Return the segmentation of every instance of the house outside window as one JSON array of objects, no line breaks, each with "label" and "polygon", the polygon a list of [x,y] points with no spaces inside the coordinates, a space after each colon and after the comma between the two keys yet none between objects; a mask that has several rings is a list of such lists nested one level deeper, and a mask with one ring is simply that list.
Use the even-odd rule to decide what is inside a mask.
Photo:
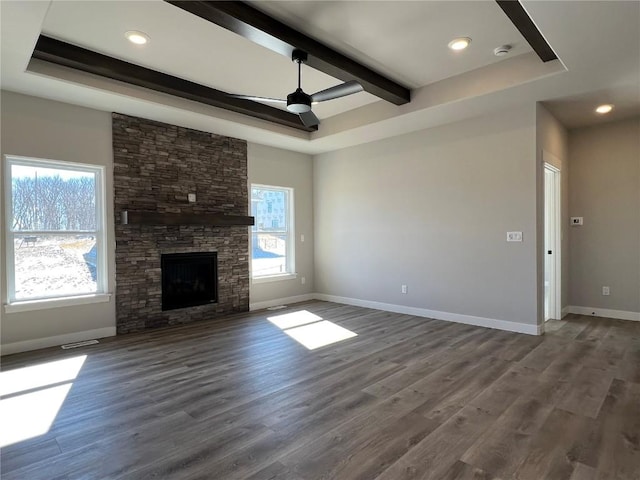
[{"label": "house outside window", "polygon": [[9,305],[37,300],[58,299],[106,293],[105,233],[104,216],[104,169],[97,166],[12,156],[5,156],[5,201],[6,205],[7,281]]},{"label": "house outside window", "polygon": [[255,224],[252,228],[251,243],[251,269],[253,281],[267,281],[295,277],[294,252],[293,199],[294,192],[292,188],[251,184],[251,213],[255,218]]}]

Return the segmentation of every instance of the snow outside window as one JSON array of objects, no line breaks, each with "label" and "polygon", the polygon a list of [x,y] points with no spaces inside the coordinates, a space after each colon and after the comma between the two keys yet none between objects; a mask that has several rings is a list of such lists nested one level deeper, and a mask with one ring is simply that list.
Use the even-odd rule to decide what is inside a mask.
[{"label": "snow outside window", "polygon": [[90,165],[10,156],[6,156],[6,171],[7,239],[7,278],[9,304],[26,301],[80,296],[105,292],[105,242],[103,186],[103,168]]}]

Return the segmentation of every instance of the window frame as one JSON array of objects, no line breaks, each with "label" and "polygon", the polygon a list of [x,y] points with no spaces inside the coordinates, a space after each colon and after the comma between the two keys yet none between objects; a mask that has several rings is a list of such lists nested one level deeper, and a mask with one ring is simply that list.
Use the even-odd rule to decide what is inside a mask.
[{"label": "window frame", "polygon": [[271,185],[256,183],[250,183],[249,188],[249,200],[250,212],[253,213],[252,202],[252,190],[255,188],[277,192],[282,191],[286,191],[288,200],[284,206],[287,226],[286,235],[285,264],[287,271],[283,273],[260,275],[254,275],[253,268],[253,241],[254,233],[261,233],[254,231],[258,224],[258,217],[255,218],[255,225],[250,228],[249,250],[250,268],[250,275],[252,283],[264,283],[284,280],[288,280],[297,278],[297,274],[295,268],[295,229],[294,188],[275,185]]},{"label": "window frame", "polygon": [[[110,296],[107,292],[108,280],[106,252],[107,234],[106,222],[105,173],[105,166],[97,165],[5,154],[4,159],[4,189],[5,215],[4,226],[6,247],[5,251],[7,295],[6,313],[42,309],[51,307],[103,302],[109,301]],[[12,229],[13,217],[13,189],[11,167],[14,165],[25,166],[91,173],[95,176],[95,210],[96,217],[95,230],[76,230],[54,231],[37,230],[29,231],[16,231]],[[36,297],[25,299],[15,299],[15,258],[14,239],[16,235],[26,234],[39,235],[68,235],[91,234],[95,235],[97,256],[96,267],[96,292]]]}]

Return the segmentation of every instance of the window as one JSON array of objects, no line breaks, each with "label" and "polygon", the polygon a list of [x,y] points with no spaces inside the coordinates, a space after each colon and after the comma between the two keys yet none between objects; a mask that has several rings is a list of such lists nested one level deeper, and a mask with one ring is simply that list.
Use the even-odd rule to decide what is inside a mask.
[{"label": "window", "polygon": [[7,267],[9,304],[26,301],[78,296],[105,292],[105,274],[103,192],[103,171],[102,167],[63,162],[6,156],[7,254]]},{"label": "window", "polygon": [[[293,209],[293,189],[281,187],[258,185],[251,185],[251,211],[255,219],[255,224],[252,228],[252,261],[251,266],[253,279],[267,278],[278,279],[295,275],[294,258]],[[283,208],[274,208],[275,204]]]}]

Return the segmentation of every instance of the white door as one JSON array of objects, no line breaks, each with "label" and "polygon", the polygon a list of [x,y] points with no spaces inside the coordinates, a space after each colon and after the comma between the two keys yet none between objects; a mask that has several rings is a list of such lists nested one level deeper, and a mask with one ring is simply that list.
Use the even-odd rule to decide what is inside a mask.
[{"label": "white door", "polygon": [[[552,319],[561,319],[561,286],[560,279],[561,265],[560,261],[561,231],[560,196],[560,170],[548,163],[544,164],[544,253],[545,257],[544,272],[544,309],[545,321]],[[545,157],[550,155],[544,152]]]}]

